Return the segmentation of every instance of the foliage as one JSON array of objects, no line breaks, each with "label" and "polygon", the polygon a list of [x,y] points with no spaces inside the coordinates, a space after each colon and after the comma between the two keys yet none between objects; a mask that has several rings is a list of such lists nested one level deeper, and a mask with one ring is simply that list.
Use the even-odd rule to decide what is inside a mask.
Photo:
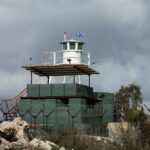
[{"label": "foliage", "polygon": [[99,148],[98,148],[96,143],[95,140],[89,139],[88,139],[84,136],[79,136],[76,129],[72,129],[73,128],[69,129],[60,129],[56,132],[50,135],[43,139],[45,140],[49,140],[59,145],[60,146],[67,148],[65,149],[68,150],[74,149],[77,150],[99,150]]},{"label": "foliage", "polygon": [[144,113],[144,110],[141,104],[142,104],[142,95],[140,86],[137,85],[133,83],[126,86],[121,86],[121,87],[117,93],[116,91],[115,98],[115,113],[117,114],[116,117],[116,121],[126,121],[132,123],[132,125],[139,129],[140,133],[139,137],[141,145],[144,146],[149,143],[150,143],[150,123],[148,119],[148,115]]},{"label": "foliage", "polygon": [[115,98],[115,105],[116,121],[122,121],[137,122],[140,120],[147,119],[144,117],[146,117],[143,111],[143,109],[141,105],[142,103],[142,95],[140,86],[135,84],[136,83],[132,83],[127,86],[121,86],[121,87],[117,93],[116,91]]},{"label": "foliage", "polygon": [[143,144],[141,138],[145,138],[146,137],[142,137],[140,133],[141,133],[139,129],[131,126],[127,131],[126,129],[126,131],[121,128],[120,127],[120,132],[119,136],[113,138],[116,138],[116,140],[112,141],[108,139],[106,140],[97,140],[93,137],[85,135],[80,135],[78,134],[76,129],[61,129],[56,133],[54,133],[46,137],[45,140],[48,140],[53,142],[61,146],[65,147],[66,150],[72,150],[70,149],[81,150],[122,150],[148,150],[150,149],[150,145],[148,141],[146,141]]},{"label": "foliage", "polygon": [[122,128],[118,129],[118,132],[120,132],[119,136],[115,137],[114,136],[115,142],[114,140],[112,144],[108,146],[106,150],[108,149],[109,146],[109,149],[116,150],[148,150],[150,149],[150,145],[148,141],[147,140],[144,144],[141,139],[142,137],[141,131],[138,127],[133,125],[134,124],[130,124],[127,130],[125,130]]},{"label": "foliage", "polygon": [[150,122],[149,121],[145,121],[147,122],[144,122],[142,126],[140,128],[141,134],[140,139],[143,145],[147,145],[145,144],[150,143]]}]

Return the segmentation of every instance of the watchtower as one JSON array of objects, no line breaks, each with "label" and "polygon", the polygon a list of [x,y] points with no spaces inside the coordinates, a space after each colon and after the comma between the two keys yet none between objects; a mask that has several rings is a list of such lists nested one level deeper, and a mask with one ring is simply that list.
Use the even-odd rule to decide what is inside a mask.
[{"label": "watchtower", "polygon": [[[19,102],[19,112],[20,116],[27,121],[35,124],[47,130],[56,130],[59,128],[76,128],[80,130],[84,131],[85,128],[90,128],[93,132],[93,134],[101,135],[104,134],[104,124],[108,122],[113,121],[113,93],[95,92],[93,91],[93,87],[91,87],[90,80],[90,76],[95,74],[99,74],[98,72],[90,67],[90,53],[83,50],[84,42],[77,40],[66,40],[66,35],[64,35],[64,41],[60,42],[61,46],[61,51],[49,52],[46,55],[46,63],[38,65],[34,65],[32,64],[23,66],[24,69],[30,71],[31,77],[31,83],[27,85],[27,97],[21,97],[21,100]],[[53,84],[50,82],[50,78],[55,76],[71,76],[74,78],[74,82],[70,83],[65,82]],[[47,83],[41,84],[37,84],[33,83],[33,73],[41,77],[47,77]],[[86,85],[80,84],[80,82],[75,82],[75,76],[88,75],[88,84]],[[107,113],[104,113],[106,108],[108,109]],[[103,99],[105,101],[103,104]]]}]

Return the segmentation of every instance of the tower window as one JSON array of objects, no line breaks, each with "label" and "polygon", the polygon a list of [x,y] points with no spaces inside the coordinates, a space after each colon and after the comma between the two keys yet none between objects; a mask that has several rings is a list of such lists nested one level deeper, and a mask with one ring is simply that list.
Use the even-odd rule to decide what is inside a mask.
[{"label": "tower window", "polygon": [[63,50],[67,50],[67,43],[63,43]]},{"label": "tower window", "polygon": [[75,44],[76,43],[72,42],[70,44],[70,49],[75,49]]},{"label": "tower window", "polygon": [[81,50],[83,49],[83,43],[78,43],[78,49]]}]

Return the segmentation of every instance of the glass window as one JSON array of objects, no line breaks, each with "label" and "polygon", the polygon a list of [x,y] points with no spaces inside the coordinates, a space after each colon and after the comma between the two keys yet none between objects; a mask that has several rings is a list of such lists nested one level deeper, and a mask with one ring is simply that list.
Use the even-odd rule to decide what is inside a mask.
[{"label": "glass window", "polygon": [[78,43],[78,49],[81,50],[82,50],[83,46],[83,43]]},{"label": "glass window", "polygon": [[76,43],[72,42],[70,44],[70,49],[75,49],[75,44]]},{"label": "glass window", "polygon": [[63,43],[63,50],[67,50],[67,43]]}]

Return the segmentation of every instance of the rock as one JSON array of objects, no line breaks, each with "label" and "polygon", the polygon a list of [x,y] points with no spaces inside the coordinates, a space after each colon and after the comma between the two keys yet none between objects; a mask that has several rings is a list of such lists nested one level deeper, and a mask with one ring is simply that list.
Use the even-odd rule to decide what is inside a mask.
[{"label": "rock", "polygon": [[6,140],[2,138],[1,139],[0,150],[7,150],[12,148],[12,144]]},{"label": "rock", "polygon": [[28,149],[31,150],[35,149],[36,148],[40,148],[46,150],[52,150],[52,147],[48,141],[45,141],[45,142],[41,140],[37,139],[33,139],[29,144]]},{"label": "rock", "polygon": [[[17,136],[15,137],[13,138],[19,139],[24,138],[22,139],[26,138],[24,139],[28,140],[28,138],[25,132],[24,133],[24,129],[29,125],[27,123],[20,118],[15,118],[14,120],[10,122],[11,121],[5,121],[0,124],[0,134],[3,138],[3,134],[5,135],[7,132],[8,136]],[[10,133],[6,130],[10,130],[11,131],[11,135],[9,135]],[[15,132],[17,133],[14,133]]]},{"label": "rock", "polygon": [[62,147],[58,150],[66,150],[64,149],[66,148]]},{"label": "rock", "polygon": [[16,135],[17,131],[13,128],[7,128],[2,131],[0,131],[0,133],[1,137],[2,137],[8,141],[13,142],[13,141],[17,141],[17,139]]},{"label": "rock", "polygon": [[[1,150],[13,149],[11,148],[16,149],[26,149],[28,145],[29,141],[29,138],[28,137],[26,127],[27,129],[29,125],[24,121],[20,118],[16,118],[12,121],[5,121],[0,124],[0,133],[1,139],[0,150],[3,149]],[[26,133],[25,131],[26,129]]]},{"label": "rock", "polygon": [[108,127],[109,138],[112,139],[117,138],[115,137],[120,137],[120,136],[122,133],[123,132],[127,131],[129,128],[129,123],[125,122],[112,122],[108,123],[107,129]]},{"label": "rock", "polygon": [[132,144],[137,144],[135,143],[139,140],[140,130],[131,124],[127,122],[122,122],[116,123],[117,122],[113,123],[108,123],[108,127],[106,128],[108,128],[110,141],[114,142],[118,144],[122,144],[122,145],[127,143],[128,142],[132,142]]},{"label": "rock", "polygon": [[13,148],[18,150],[23,149],[27,149],[28,145],[29,142],[24,139],[19,139],[18,141],[14,142],[11,143]]},{"label": "rock", "polygon": [[[65,150],[65,148],[64,147],[60,147],[54,143],[49,141],[43,141],[40,139],[34,138],[33,140],[31,133],[31,128],[33,129],[28,123],[24,121],[20,118],[16,118],[12,121],[5,121],[0,124],[0,150],[9,150],[13,149],[18,150],[32,150],[36,149],[51,150],[56,149],[61,150]],[[40,137],[41,133],[44,133],[44,135],[46,135],[45,132],[40,130],[38,131],[39,130],[35,131],[39,134]]]},{"label": "rock", "polygon": [[47,141],[52,147],[58,148],[60,147],[56,144],[50,141]]}]

